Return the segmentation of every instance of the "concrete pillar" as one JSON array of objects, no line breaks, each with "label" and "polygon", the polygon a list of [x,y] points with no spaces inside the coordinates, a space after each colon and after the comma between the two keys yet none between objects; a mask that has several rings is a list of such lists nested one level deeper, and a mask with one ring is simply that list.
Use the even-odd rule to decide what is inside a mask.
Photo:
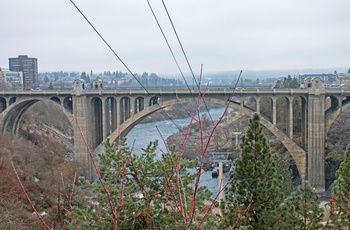
[{"label": "concrete pillar", "polygon": [[123,123],[125,120],[125,98],[121,98],[123,99],[120,99],[119,112],[119,117],[120,119],[119,124]]},{"label": "concrete pillar", "polygon": [[308,172],[307,176],[310,183],[317,193],[323,193],[325,190],[325,158],[324,154],[325,144],[325,115],[324,117],[325,109],[325,95],[309,95],[308,102],[308,153],[307,157],[308,167]]},{"label": "concrete pillar", "polygon": [[89,105],[87,97],[83,95],[78,96],[72,96],[73,104],[73,109],[75,122],[73,127],[74,133],[74,156],[75,160],[78,164],[79,171],[77,170],[80,174],[80,175],[84,176],[89,179],[93,179],[94,173],[93,166],[92,168],[92,163],[88,149],[92,147],[92,144],[90,142],[91,138],[89,136],[91,129],[89,118],[90,112]]},{"label": "concrete pillar", "polygon": [[308,109],[308,104],[306,100],[303,98],[301,98],[301,138],[302,136],[301,141],[302,139],[301,147],[302,147],[306,150],[307,150],[308,142],[308,135],[307,137],[308,129],[308,112],[307,107]]},{"label": "concrete pillar", "polygon": [[122,104],[120,98],[117,98],[117,104],[116,102],[117,110],[117,128],[119,133],[120,129],[119,131],[120,128],[120,124],[123,122],[122,113],[123,113]]},{"label": "concrete pillar", "polygon": [[103,140],[106,140],[108,136],[110,133],[110,108],[109,99],[102,99],[102,115],[103,133]]},{"label": "concrete pillar", "polygon": [[117,127],[117,103],[115,98],[114,97],[111,101],[111,125],[112,133]]},{"label": "concrete pillar", "polygon": [[255,97],[256,101],[256,113],[259,114],[260,114],[260,97]]},{"label": "concrete pillar", "polygon": [[293,140],[293,97],[287,97],[288,101],[286,110],[287,108],[286,115],[286,126],[287,134],[291,140],[292,138]]},{"label": "concrete pillar", "polygon": [[131,107],[130,102],[131,104],[130,100],[131,102],[130,98],[126,98],[125,103],[125,120],[129,119],[131,116]]},{"label": "concrete pillar", "polygon": [[131,97],[130,99],[129,97],[129,109],[130,113],[129,116],[130,117],[135,114],[136,109],[135,106],[136,102],[135,97]]},{"label": "concrete pillar", "polygon": [[276,114],[277,112],[277,97],[273,96],[275,97],[272,97],[272,121],[274,128],[276,128],[277,118]]},{"label": "concrete pillar", "polygon": [[340,108],[340,113],[342,110],[342,96],[338,96],[337,101],[338,99],[338,108]]},{"label": "concrete pillar", "polygon": [[244,97],[240,97],[240,113],[243,114],[244,108]]}]

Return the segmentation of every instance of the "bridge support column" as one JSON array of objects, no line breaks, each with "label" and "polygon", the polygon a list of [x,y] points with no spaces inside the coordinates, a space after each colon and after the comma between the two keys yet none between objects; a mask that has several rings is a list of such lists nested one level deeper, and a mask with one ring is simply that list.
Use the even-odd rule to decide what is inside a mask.
[{"label": "bridge support column", "polygon": [[292,97],[288,97],[288,101],[289,103],[287,105],[286,119],[287,125],[287,133],[289,137],[289,138],[293,140],[293,99]]},{"label": "bridge support column", "polygon": [[110,131],[110,103],[109,105],[108,99],[102,101],[102,114],[103,132],[103,140],[106,140],[108,135],[109,135]]},{"label": "bridge support column", "polygon": [[342,97],[340,96],[336,99],[338,99],[337,102],[337,108],[340,108],[340,113],[342,110]]},{"label": "bridge support column", "polygon": [[325,190],[325,162],[324,158],[325,140],[325,118],[324,114],[325,108],[325,96],[319,95],[309,95],[308,102],[308,125],[307,123],[308,131],[308,152],[307,156],[308,168],[308,172],[307,177],[311,185],[315,190],[316,193],[323,193]]},{"label": "bridge support column", "polygon": [[244,112],[243,113],[244,109],[244,97],[241,97],[240,100],[240,113],[243,114]]},{"label": "bridge support column", "polygon": [[113,100],[111,102],[111,127],[112,131],[116,129],[117,127],[117,103],[115,98],[113,98]]},{"label": "bridge support column", "polygon": [[117,120],[116,118],[117,124],[117,128],[119,134],[120,132],[120,126],[123,121],[122,118],[122,112],[120,99],[117,99],[116,105],[117,109],[116,108]]},{"label": "bridge support column", "polygon": [[307,150],[308,142],[307,137],[308,139],[308,134],[307,136],[308,130],[307,124],[309,123],[307,122],[308,116],[308,110],[307,112],[308,105],[307,101],[303,98],[301,98],[301,141],[301,147]]},{"label": "bridge support column", "polygon": [[79,170],[78,171],[79,173],[89,179],[93,179],[94,175],[93,170],[92,163],[88,149],[88,145],[90,149],[92,145],[89,136],[91,128],[89,120],[89,115],[90,111],[87,97],[84,94],[79,96],[73,96],[73,108],[75,123],[73,128],[74,130],[74,145],[75,161],[77,162]]},{"label": "bridge support column", "polygon": [[272,99],[272,121],[274,128],[275,129],[276,129],[277,117],[277,98],[274,96]]},{"label": "bridge support column", "polygon": [[260,97],[256,97],[256,113],[259,114],[260,114]]}]

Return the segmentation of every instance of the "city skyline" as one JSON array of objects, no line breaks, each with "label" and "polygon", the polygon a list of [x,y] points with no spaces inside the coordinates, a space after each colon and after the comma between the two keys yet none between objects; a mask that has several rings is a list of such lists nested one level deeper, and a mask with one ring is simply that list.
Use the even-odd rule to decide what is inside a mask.
[{"label": "city skyline", "polygon": [[[276,2],[272,0],[243,2],[226,0],[218,2],[208,1],[166,1],[165,3],[194,73],[198,76],[202,63],[204,73],[239,70],[309,69],[328,68],[348,70],[350,61],[350,34],[348,30],[350,23],[350,16],[347,11],[350,6],[350,2],[343,0],[328,1],[322,0]],[[101,72],[106,70],[128,72],[79,13],[70,1],[52,1],[34,0],[30,2],[8,2],[2,5],[3,17],[7,20],[1,20],[0,25],[4,32],[0,38],[0,67],[8,69],[8,60],[19,55],[26,55],[38,58],[39,72],[54,71],[87,71]],[[146,1],[141,2],[136,0],[99,2],[76,0],[74,2],[106,40],[133,73],[152,72],[159,74],[180,74]],[[158,1],[149,1],[160,24],[179,63],[182,72],[186,73],[190,72],[162,3]]]}]

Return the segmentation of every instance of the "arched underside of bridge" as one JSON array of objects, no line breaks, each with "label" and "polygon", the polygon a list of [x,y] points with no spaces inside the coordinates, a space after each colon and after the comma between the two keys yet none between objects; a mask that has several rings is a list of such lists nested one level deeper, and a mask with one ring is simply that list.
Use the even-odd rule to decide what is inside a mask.
[{"label": "arched underside of bridge", "polygon": [[[177,104],[183,103],[196,102],[197,98],[188,98],[181,101],[177,99],[170,100],[162,102],[158,104],[148,107],[132,116],[127,120],[120,125],[120,127],[115,130],[107,137],[110,141],[114,141],[121,137],[126,136],[129,131],[136,125],[146,117],[155,112],[165,107]],[[261,116],[260,123],[278,138],[286,148],[291,155],[296,164],[300,174],[302,178],[306,178],[306,153],[304,149],[303,149],[292,140],[282,131],[277,128],[268,120],[265,117]],[[217,104],[226,107],[228,102],[213,98],[206,98],[205,102],[209,104]],[[245,106],[240,116],[246,115],[252,117],[255,112]],[[102,143],[94,149],[94,153],[100,153],[104,151],[104,144]],[[230,103],[230,107],[237,108],[237,111],[241,111],[240,110],[239,104],[234,103]]]},{"label": "arched underside of bridge", "polygon": [[55,98],[55,99],[50,100],[46,99],[31,99],[19,101],[12,104],[3,111],[0,115],[0,132],[4,134],[6,133],[17,134],[19,129],[20,123],[24,113],[28,110],[31,106],[40,101],[44,101],[51,102],[53,106],[58,106],[63,109],[62,110],[68,120],[70,118],[69,117],[72,112],[65,108],[60,105]]},{"label": "arched underside of bridge", "polygon": [[326,117],[326,134],[328,133],[331,127],[334,122],[339,116],[343,111],[346,111],[350,109],[350,102],[348,101],[345,103],[340,107],[339,107],[331,113]]}]

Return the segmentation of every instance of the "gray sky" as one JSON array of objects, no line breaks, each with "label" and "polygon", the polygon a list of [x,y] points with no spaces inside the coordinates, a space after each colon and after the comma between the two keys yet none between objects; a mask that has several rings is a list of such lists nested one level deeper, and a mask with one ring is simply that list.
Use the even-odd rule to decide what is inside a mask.
[{"label": "gray sky", "polygon": [[[350,68],[350,0],[202,0],[164,0],[193,70],[198,75],[202,63],[204,73],[235,70],[260,70],[314,68]],[[74,7],[69,0],[3,0],[1,6],[0,67],[8,68],[8,58],[23,54],[38,58],[39,72],[50,71],[88,71],[101,72],[105,70],[128,72]],[[135,73],[179,73],[176,65],[149,8],[146,0],[74,0],[78,6],[126,64]],[[189,71],[163,7],[161,0],[149,0],[184,73]]]}]

